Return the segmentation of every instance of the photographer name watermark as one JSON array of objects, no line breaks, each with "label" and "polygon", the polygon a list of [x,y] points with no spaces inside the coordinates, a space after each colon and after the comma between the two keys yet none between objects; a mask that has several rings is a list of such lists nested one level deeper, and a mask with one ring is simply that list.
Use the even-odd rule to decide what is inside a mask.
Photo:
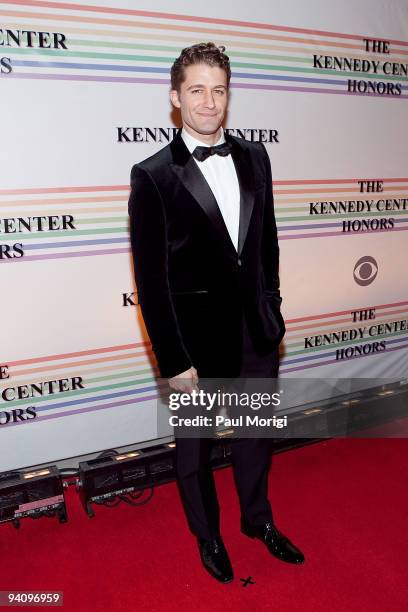
[{"label": "photographer name watermark", "polygon": [[280,429],[287,427],[288,423],[287,416],[279,417],[274,416],[270,417],[261,417],[258,415],[252,415],[240,415],[236,417],[227,417],[223,415],[218,415],[214,417],[198,415],[194,417],[180,417],[177,415],[171,415],[169,418],[169,424],[173,427],[188,427],[201,428],[206,427],[210,428],[219,427],[264,427],[269,428],[273,427]]}]

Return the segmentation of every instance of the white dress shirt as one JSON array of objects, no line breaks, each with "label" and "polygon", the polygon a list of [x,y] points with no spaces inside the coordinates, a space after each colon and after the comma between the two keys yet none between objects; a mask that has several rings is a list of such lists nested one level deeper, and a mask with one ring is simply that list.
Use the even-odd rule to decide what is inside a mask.
[{"label": "white dress shirt", "polygon": [[[198,166],[212,191],[217,202],[233,244],[238,251],[238,247],[240,204],[240,193],[239,184],[234,163],[231,155],[223,156],[215,154],[210,156],[205,161],[199,161],[193,158]],[[197,146],[210,146],[194,137],[183,128],[181,135],[191,154]],[[225,142],[224,130],[221,127],[221,137],[215,145],[221,144]]]}]

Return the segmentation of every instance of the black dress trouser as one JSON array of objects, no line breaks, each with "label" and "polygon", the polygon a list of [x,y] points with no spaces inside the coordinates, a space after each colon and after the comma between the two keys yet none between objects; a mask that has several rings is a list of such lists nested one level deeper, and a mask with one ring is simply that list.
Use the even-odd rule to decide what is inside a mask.
[{"label": "black dress trouser", "polygon": [[[200,538],[211,539],[220,534],[220,513],[212,468],[210,466],[211,438],[176,438],[176,472],[178,485],[184,508],[191,531]],[[260,525],[267,521],[273,522],[272,511],[268,496],[268,474],[271,460],[272,438],[236,438],[232,441],[232,463],[235,482],[238,494],[242,519],[253,525]],[[255,377],[264,378],[277,377],[279,368],[279,348],[265,356],[256,355],[244,317],[243,319],[243,354],[240,377],[245,378]]]}]

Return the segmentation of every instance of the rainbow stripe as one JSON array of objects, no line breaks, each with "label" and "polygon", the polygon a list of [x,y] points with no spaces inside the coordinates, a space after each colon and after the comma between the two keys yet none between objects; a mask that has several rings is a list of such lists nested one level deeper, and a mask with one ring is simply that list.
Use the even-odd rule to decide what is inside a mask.
[{"label": "rainbow stripe", "polygon": [[0,234],[0,241],[4,244],[22,243],[24,248],[24,256],[20,258],[5,258],[0,260],[2,264],[70,258],[130,253],[130,245],[128,223],[128,203],[129,187],[125,185],[114,186],[89,186],[57,188],[22,189],[0,190],[0,218],[69,214],[73,216],[75,229],[49,231]]},{"label": "rainbow stripe", "polygon": [[[347,78],[402,83],[407,81],[407,77],[338,71],[313,67],[312,54],[350,56],[361,59],[384,60],[384,55],[364,52],[363,39],[374,36],[369,34],[359,35],[244,21],[167,13],[34,0],[0,0],[4,6],[2,28],[54,32],[61,31],[67,36],[68,50],[7,47],[7,55],[12,59],[13,71],[1,77],[16,79],[36,79],[169,85],[169,69],[181,48],[204,39],[225,45],[231,59],[232,77],[231,87],[248,89],[384,97],[388,100],[408,99],[407,85],[402,85],[402,94],[398,96],[347,92]],[[392,40],[387,60],[406,64],[408,55],[408,41]]]},{"label": "rainbow stripe", "polygon": [[[381,179],[383,183],[383,191],[379,193],[360,193],[358,182],[369,179],[342,179],[273,181],[275,211],[279,240],[341,236],[346,237],[353,236],[372,235],[378,233],[402,231],[408,230],[408,210],[380,212],[379,211],[315,215],[310,215],[310,203],[343,201],[350,200],[371,200],[408,198],[408,179],[398,178]],[[342,221],[347,220],[359,220],[391,217],[395,219],[395,226],[390,229],[349,231],[343,232]]]},{"label": "rainbow stripe", "polygon": [[[10,380],[0,382],[0,392],[10,386],[25,385],[43,381],[82,376],[85,388],[56,395],[11,401],[4,404],[4,410],[29,405],[35,406],[38,418],[44,420],[67,417],[72,415],[109,409],[118,410],[123,406],[133,405],[135,409],[148,402],[158,399],[161,387],[167,387],[167,380],[158,378],[157,365],[149,343],[142,341],[130,344],[95,348],[62,354],[48,355],[13,361],[2,360],[9,366]],[[366,343],[368,339],[344,342],[331,346],[304,349],[304,337],[360,327],[361,323],[350,323],[350,311],[337,311],[285,320],[287,331],[284,343],[284,353],[281,357],[280,375],[297,372],[313,372],[314,368],[333,364],[337,368],[344,362],[336,360],[336,349]],[[376,324],[408,318],[408,301],[376,305]],[[386,349],[382,354],[406,349],[408,345],[408,333],[404,331],[384,336],[370,337],[370,341],[386,339]],[[1,426],[10,427],[35,423],[38,419],[34,419]],[[374,306],[363,305],[352,310],[368,309]],[[352,359],[371,358],[370,354]]]},{"label": "rainbow stripe", "polygon": [[[24,257],[2,258],[0,264],[16,264],[25,262],[105,255],[130,254],[128,205],[129,187],[125,185],[99,186],[55,187],[28,189],[10,189],[0,190],[0,218],[69,214],[73,216],[76,230],[49,231],[0,234],[1,244],[23,243]],[[330,201],[349,199],[364,199],[358,191],[357,181],[366,179],[317,179],[311,180],[273,181],[276,218],[279,240],[305,239],[338,236],[371,235],[386,232],[390,233],[408,230],[408,211],[352,213],[331,215],[309,215],[309,202]],[[343,219],[355,219],[374,218],[379,217],[395,217],[395,227],[387,230],[342,232]],[[402,197],[408,193],[408,179],[404,178],[383,179],[384,191],[380,194],[369,194],[369,199]]]},{"label": "rainbow stripe", "polygon": [[[35,406],[38,417],[42,420],[47,420],[106,409],[118,409],[122,406],[133,405],[137,408],[141,403],[157,399],[160,382],[155,377],[156,366],[153,358],[153,366],[150,365],[149,357],[151,350],[147,342],[140,342],[131,344],[96,348],[69,353],[37,357],[7,362],[13,383],[2,382],[0,389],[34,383],[40,381],[55,380],[77,376],[82,376],[85,388],[77,390],[56,395],[17,400],[2,403],[5,410],[28,405]],[[1,427],[12,427],[20,423],[11,423]],[[25,421],[26,425],[33,421]]]},{"label": "rainbow stripe", "polygon": [[[280,375],[309,370],[320,366],[331,365],[341,366],[341,364],[351,360],[336,360],[336,350],[357,345],[367,344],[376,341],[386,340],[386,350],[381,353],[383,355],[397,350],[406,349],[408,345],[408,331],[402,331],[384,335],[372,336],[363,339],[349,340],[330,345],[309,348],[305,348],[303,340],[307,337],[352,329],[356,329],[367,324],[362,322],[356,323],[351,322],[350,312],[370,308],[375,308],[375,324],[389,323],[396,320],[403,320],[408,317],[408,301],[404,301],[372,306],[363,305],[349,310],[307,316],[291,319],[284,319],[287,330],[284,341],[284,354],[280,363]],[[373,357],[376,353],[352,357],[353,360]]]}]

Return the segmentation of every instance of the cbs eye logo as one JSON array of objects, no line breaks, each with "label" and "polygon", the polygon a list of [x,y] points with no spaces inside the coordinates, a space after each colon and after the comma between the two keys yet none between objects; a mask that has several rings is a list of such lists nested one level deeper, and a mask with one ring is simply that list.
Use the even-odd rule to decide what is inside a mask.
[{"label": "cbs eye logo", "polygon": [[362,256],[356,263],[353,271],[353,275],[355,282],[361,286],[366,286],[372,283],[375,279],[377,275],[378,271],[378,266],[376,261],[373,257],[369,256]]}]

